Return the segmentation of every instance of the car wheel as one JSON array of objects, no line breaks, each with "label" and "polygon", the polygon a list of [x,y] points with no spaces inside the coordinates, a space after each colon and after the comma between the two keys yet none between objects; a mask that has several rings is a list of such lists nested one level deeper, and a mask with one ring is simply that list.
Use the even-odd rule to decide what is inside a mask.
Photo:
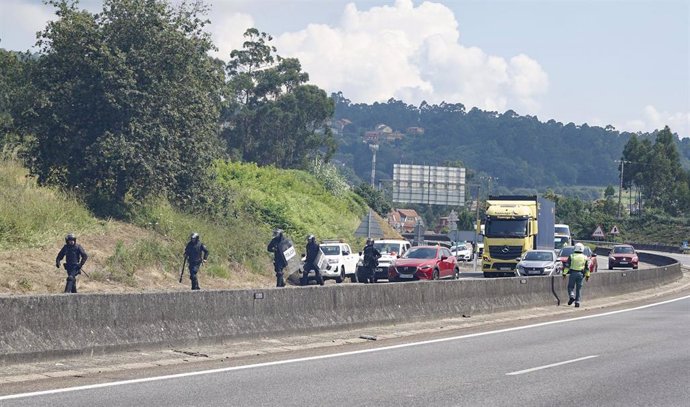
[{"label": "car wheel", "polygon": [[453,277],[456,281],[457,280],[460,278],[460,273],[459,268],[456,267],[454,270],[454,274]]},{"label": "car wheel", "polygon": [[439,272],[436,268],[433,272],[432,277],[433,280],[439,280]]},{"label": "car wheel", "polygon": [[336,283],[342,283],[345,279],[345,274],[344,265],[341,269],[340,275],[335,279],[336,281]]},{"label": "car wheel", "polygon": [[611,270],[613,269],[612,263],[611,265],[609,262],[608,267],[608,269]]},{"label": "car wheel", "polygon": [[637,268],[638,270],[638,266],[633,266],[632,268],[636,270]]}]

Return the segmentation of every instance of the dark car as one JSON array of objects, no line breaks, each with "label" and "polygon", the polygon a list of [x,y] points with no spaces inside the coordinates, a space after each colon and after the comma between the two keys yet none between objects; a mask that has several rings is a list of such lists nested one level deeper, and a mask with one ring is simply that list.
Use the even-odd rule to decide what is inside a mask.
[{"label": "dark car", "polygon": [[639,264],[639,258],[633,246],[629,245],[615,245],[608,254],[608,269],[611,270],[615,267],[623,267],[637,269]]},{"label": "dark car", "polygon": [[449,249],[441,246],[418,246],[410,248],[402,257],[395,260],[388,269],[388,281],[417,280],[436,280],[442,278],[459,278],[459,270],[456,257],[452,255]]},{"label": "dark car", "polygon": [[[587,258],[589,262],[589,268],[591,273],[598,271],[598,265],[597,256],[589,247],[585,246],[583,253]],[[561,249],[558,255],[558,259],[564,266],[568,258],[574,251],[574,246],[568,246]]]}]

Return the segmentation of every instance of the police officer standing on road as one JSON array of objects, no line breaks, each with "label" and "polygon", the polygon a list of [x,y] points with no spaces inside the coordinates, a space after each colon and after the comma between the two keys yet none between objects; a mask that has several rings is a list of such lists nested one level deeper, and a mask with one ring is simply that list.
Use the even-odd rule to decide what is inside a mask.
[{"label": "police officer standing on road", "polygon": [[275,229],[273,232],[273,238],[268,245],[267,250],[274,253],[274,269],[277,283],[276,284],[277,287],[284,287],[285,283],[283,275],[283,270],[287,265],[287,261],[281,248],[285,239],[282,229]]},{"label": "police officer standing on road", "polygon": [[65,244],[56,257],[56,267],[60,269],[60,263],[64,257],[66,259],[65,268],[68,274],[64,293],[77,293],[76,280],[76,276],[81,273],[81,269],[87,260],[88,256],[82,246],[76,243],[76,237],[73,233],[69,233],[65,238]]},{"label": "police officer standing on road", "polygon": [[584,249],[584,245],[581,243],[576,243],[572,253],[565,262],[564,267],[563,276],[564,280],[569,274],[568,287],[569,298],[568,305],[570,305],[574,302],[576,307],[580,307],[581,295],[581,291],[583,284],[583,279],[588,281],[590,277],[589,262],[587,258],[583,253]]},{"label": "police officer standing on road", "polygon": [[314,235],[310,235],[307,237],[306,252],[306,256],[305,263],[303,267],[303,275],[301,281],[301,285],[308,285],[308,276],[310,270],[314,270],[318,284],[324,286],[324,281],[317,263],[317,259],[319,255],[320,251],[320,245],[317,243]]},{"label": "police officer standing on road", "polygon": [[364,277],[365,277],[364,283],[375,283],[375,272],[378,265],[378,260],[381,256],[381,254],[374,246],[374,241],[372,238],[368,238],[365,246],[363,250],[363,265],[366,272]]},{"label": "police officer standing on road", "polygon": [[195,232],[190,235],[190,240],[185,247],[184,256],[187,258],[192,290],[200,290],[197,274],[202,263],[207,261],[209,253],[208,249],[201,243],[199,234]]}]

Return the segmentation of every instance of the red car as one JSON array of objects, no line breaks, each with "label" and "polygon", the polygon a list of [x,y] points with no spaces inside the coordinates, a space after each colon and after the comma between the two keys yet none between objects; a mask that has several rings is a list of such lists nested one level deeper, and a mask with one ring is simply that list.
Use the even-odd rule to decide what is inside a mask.
[{"label": "red car", "polygon": [[[585,246],[583,253],[587,258],[589,265],[590,273],[597,272],[598,270],[598,265],[597,256],[589,247]],[[573,252],[575,246],[568,246],[561,249],[558,255],[558,259],[561,263],[565,264],[568,258]]]},{"label": "red car", "polygon": [[639,258],[633,246],[629,245],[614,245],[608,255],[608,269],[611,270],[615,267],[631,267],[638,270]]},{"label": "red car", "polygon": [[436,280],[442,278],[459,278],[459,270],[456,257],[452,255],[449,249],[441,246],[417,246],[411,248],[401,257],[395,260],[388,269],[388,277],[389,281],[415,280]]}]

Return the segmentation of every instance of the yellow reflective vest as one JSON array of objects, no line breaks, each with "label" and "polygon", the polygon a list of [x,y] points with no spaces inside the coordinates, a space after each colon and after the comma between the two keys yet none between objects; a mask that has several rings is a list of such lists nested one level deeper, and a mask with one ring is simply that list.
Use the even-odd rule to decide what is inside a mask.
[{"label": "yellow reflective vest", "polygon": [[590,274],[589,266],[587,258],[583,253],[572,253],[569,257],[564,268],[563,274],[565,275],[571,271],[581,271],[585,273],[585,276],[589,276]]}]

